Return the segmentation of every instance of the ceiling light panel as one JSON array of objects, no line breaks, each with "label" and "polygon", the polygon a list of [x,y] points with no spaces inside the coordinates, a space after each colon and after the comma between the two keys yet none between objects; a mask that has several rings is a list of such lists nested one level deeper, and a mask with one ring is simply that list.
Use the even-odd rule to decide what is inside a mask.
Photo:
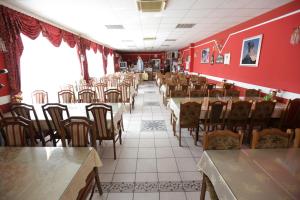
[{"label": "ceiling light panel", "polygon": [[108,29],[124,29],[124,26],[122,25],[106,25],[104,26]]},{"label": "ceiling light panel", "polygon": [[159,12],[165,9],[167,2],[167,0],[138,0],[137,2],[138,10],[142,12]]}]

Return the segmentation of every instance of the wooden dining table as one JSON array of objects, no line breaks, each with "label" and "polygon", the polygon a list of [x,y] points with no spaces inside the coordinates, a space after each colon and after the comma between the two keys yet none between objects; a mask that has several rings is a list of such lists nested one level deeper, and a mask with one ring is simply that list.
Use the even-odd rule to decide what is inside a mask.
[{"label": "wooden dining table", "polygon": [[[202,107],[200,115],[200,119],[205,119],[206,114],[208,110],[208,106],[209,102],[219,101],[228,102],[227,111],[225,115],[226,118],[228,114],[231,109],[232,103],[238,101],[245,100],[253,102],[252,107],[252,111],[255,107],[255,102],[264,100],[260,97],[245,98],[247,97],[199,97],[195,97],[191,98],[187,97],[185,98],[170,98],[169,105],[170,108],[174,113],[177,118],[178,119],[180,112],[180,104],[190,102],[194,102],[201,103]],[[271,117],[274,118],[280,118],[283,111],[285,110],[286,106],[285,104],[277,102],[274,110]],[[250,111],[250,115],[251,117],[251,113]]]},{"label": "wooden dining table", "polygon": [[289,149],[253,149],[231,150],[210,150],[204,151],[197,166],[200,171],[206,174],[212,183],[219,200],[255,200],[300,200],[300,148],[291,148]]},{"label": "wooden dining table", "polygon": [[102,163],[95,149],[90,147],[81,147],[77,148],[63,147],[0,147],[0,200],[51,200],[65,200],[76,199],[81,189],[86,186],[86,179],[95,167],[101,167]]}]

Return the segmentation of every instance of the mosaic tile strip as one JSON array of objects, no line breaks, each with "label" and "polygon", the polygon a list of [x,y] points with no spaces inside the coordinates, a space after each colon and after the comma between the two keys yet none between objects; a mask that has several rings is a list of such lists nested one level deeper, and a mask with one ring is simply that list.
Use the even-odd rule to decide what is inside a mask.
[{"label": "mosaic tile strip", "polygon": [[[101,186],[104,193],[112,192],[115,193],[122,193],[135,192],[143,193],[164,192],[196,192],[201,190],[201,181],[169,181],[167,182],[101,182]],[[96,186],[96,192],[98,192]]]},{"label": "mosaic tile strip", "polygon": [[142,120],[141,132],[142,131],[166,131],[167,129],[166,125],[165,120]]}]

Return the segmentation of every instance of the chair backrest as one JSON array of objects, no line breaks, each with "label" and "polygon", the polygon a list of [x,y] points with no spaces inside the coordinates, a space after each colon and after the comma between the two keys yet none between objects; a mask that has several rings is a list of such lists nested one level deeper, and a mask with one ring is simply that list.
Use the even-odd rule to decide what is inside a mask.
[{"label": "chair backrest", "polygon": [[263,101],[259,102],[256,102],[255,104],[255,108],[252,113],[251,116],[251,120],[256,120],[269,121],[271,117],[274,110],[275,106],[276,103],[272,101]]},{"label": "chair backrest", "polygon": [[239,121],[243,121],[248,119],[249,115],[249,114],[251,110],[252,103],[251,103],[248,101],[238,101],[233,103],[232,102],[232,106],[227,119],[230,121],[230,120]]},{"label": "chair backrest", "polygon": [[236,133],[233,132],[228,130],[216,130],[218,131],[209,132],[204,134],[204,142],[203,149],[206,150],[219,150],[236,149],[240,149],[243,139],[243,134],[242,132]]},{"label": "chair backrest", "polygon": [[171,98],[174,97],[186,97],[187,96],[187,92],[182,90],[174,90],[170,92],[170,96]]},{"label": "chair backrest", "polygon": [[130,95],[131,85],[129,83],[123,82],[124,83],[120,83],[118,87],[121,92],[122,100],[123,103],[130,102]]},{"label": "chair backrest", "polygon": [[90,83],[84,83],[86,82],[82,83],[79,85],[79,91],[84,90],[92,90],[92,84]]},{"label": "chair backrest", "polygon": [[74,91],[74,86],[71,84],[66,84],[62,86],[59,88],[62,90],[69,90]]},{"label": "chair backrest", "polygon": [[[91,132],[92,126],[92,122],[88,119],[85,117],[71,117],[67,119],[62,121],[63,126],[64,126],[67,133],[71,138],[71,145],[74,147],[87,147],[89,143],[89,133]],[[90,142],[91,141],[93,147],[95,147],[95,136],[94,138],[91,134]]]},{"label": "chair backrest", "polygon": [[216,101],[212,102],[209,102],[207,116],[207,118],[211,124],[219,123],[224,121],[225,117],[225,116],[227,109],[228,102]]},{"label": "chair backrest", "polygon": [[206,87],[208,90],[212,90],[212,89],[216,88],[216,84],[210,83],[206,83]]},{"label": "chair backrest", "polygon": [[73,91],[71,90],[62,90],[58,92],[58,99],[59,103],[74,103],[75,101],[75,96]]},{"label": "chair backrest", "polygon": [[188,102],[186,103],[180,104],[180,127],[185,128],[197,128],[199,124],[199,120],[201,111],[202,105],[201,103],[193,102]]},{"label": "chair backrest", "polygon": [[189,92],[189,96],[192,97],[206,97],[207,96],[207,92],[204,90],[190,90]]},{"label": "chair backrest", "polygon": [[98,83],[95,85],[96,89],[99,103],[100,102],[105,102],[105,97],[104,92],[107,88],[107,83]]},{"label": "chair backrest", "polygon": [[165,85],[167,86],[166,96],[169,97],[172,90],[173,92],[176,88],[176,85],[174,84],[169,84]]},{"label": "chair backrest", "polygon": [[[68,109],[69,108],[65,105],[60,104],[56,103],[50,103],[43,105],[42,108],[44,115],[51,132],[54,134],[56,132],[59,134],[57,135],[64,136],[66,135],[63,135],[63,129],[62,120],[64,120],[64,115],[68,118],[70,117]],[[68,136],[68,135],[66,136],[67,138]],[[63,143],[63,140],[62,141]]]},{"label": "chair backrest", "polygon": [[289,101],[286,109],[281,123],[281,127],[284,128],[289,128],[291,129],[300,128],[300,98],[296,98],[298,99],[291,100]]},{"label": "chair backrest", "polygon": [[95,91],[94,91],[91,89],[84,89],[78,92],[78,101],[81,103],[93,103],[95,99]]},{"label": "chair backrest", "polygon": [[223,97],[224,95],[224,91],[222,90],[217,89],[213,89],[209,91],[209,97]]},{"label": "chair backrest", "polygon": [[247,89],[245,93],[245,96],[248,97],[260,97],[260,90],[252,89]]},{"label": "chair backrest", "polygon": [[33,137],[31,134],[30,121],[22,117],[18,116],[14,117],[4,118],[1,121],[1,127],[6,146],[28,146],[26,140],[29,136],[31,142],[31,146],[35,145]]},{"label": "chair backrest", "polygon": [[22,103],[13,103],[11,106],[11,110],[12,114],[15,118],[17,116],[21,116],[24,118],[29,120],[33,122],[33,121],[36,123],[31,123],[33,131],[35,131],[35,133],[39,133],[41,132],[41,128],[37,114],[35,110],[34,106],[28,104]]},{"label": "chair backrest", "polygon": [[256,149],[278,148],[288,148],[291,135],[290,133],[283,132],[279,129],[272,128],[270,129],[265,129],[261,131],[253,130],[252,135],[252,137],[251,148]]},{"label": "chair backrest", "polygon": [[107,90],[104,92],[105,96],[105,102],[114,103],[118,103],[122,101],[122,95],[120,90],[116,89],[110,89],[108,90]]},{"label": "chair backrest", "polygon": [[114,126],[112,108],[110,105],[99,103],[95,104],[91,104],[86,106],[86,110],[87,116],[89,119],[93,121],[93,130],[97,139],[112,139],[114,136]]},{"label": "chair backrest", "polygon": [[233,88],[234,86],[234,84],[232,83],[223,83],[223,89],[228,90]]},{"label": "chair backrest", "polygon": [[113,76],[111,78],[110,76],[108,83],[109,87],[112,87],[117,88],[119,81],[119,77]]},{"label": "chair backrest", "polygon": [[43,104],[48,103],[48,93],[46,91],[42,90],[36,90],[34,91],[33,91],[31,95],[32,99],[32,103],[35,104]]},{"label": "chair backrest", "polygon": [[238,90],[232,89],[228,89],[226,90],[225,91],[225,96],[230,97],[239,97],[240,95],[240,91]]}]

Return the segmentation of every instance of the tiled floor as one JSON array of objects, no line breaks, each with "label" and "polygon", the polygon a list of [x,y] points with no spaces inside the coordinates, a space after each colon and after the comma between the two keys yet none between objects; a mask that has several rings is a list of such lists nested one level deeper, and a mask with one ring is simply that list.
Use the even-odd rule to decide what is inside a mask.
[{"label": "tiled floor", "polygon": [[170,124],[170,111],[162,103],[162,97],[158,94],[158,89],[153,82],[145,82],[139,86],[138,95],[136,96],[135,107],[131,114],[127,112],[123,114],[125,130],[122,136],[123,140],[123,145],[117,145],[117,160],[113,159],[112,141],[104,142],[98,150],[104,165],[99,170],[101,183],[104,194],[100,197],[98,192],[92,199],[115,200],[125,199],[128,200],[165,200],[169,199],[176,200],[195,200],[200,198],[200,194],[202,175],[197,171],[196,164],[200,158],[202,153],[202,147],[194,145],[193,140],[187,131],[183,131],[182,147],[180,147],[177,138],[173,135],[172,128]]}]

